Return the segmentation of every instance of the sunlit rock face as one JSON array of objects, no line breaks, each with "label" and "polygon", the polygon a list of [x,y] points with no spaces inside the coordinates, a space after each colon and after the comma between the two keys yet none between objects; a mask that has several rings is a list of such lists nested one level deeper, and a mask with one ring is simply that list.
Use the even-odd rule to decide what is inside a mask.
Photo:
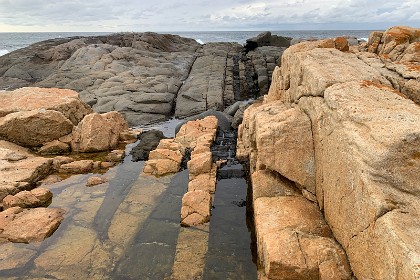
[{"label": "sunlit rock face", "polygon": [[[393,27],[383,33],[373,32],[366,44],[348,50],[341,48],[343,42],[335,40],[304,42],[292,46],[283,53],[281,66],[274,71],[272,84],[269,93],[262,102],[250,106],[245,112],[243,121],[238,130],[238,156],[249,159],[252,173],[267,170],[287,179],[308,199],[317,202],[335,237],[347,254],[351,268],[358,279],[416,279],[418,275],[419,244],[416,237],[420,234],[419,228],[420,206],[418,185],[420,168],[420,119],[418,79],[420,75],[419,64],[420,51],[418,47],[420,37],[419,28]],[[295,166],[312,172],[313,186],[300,182],[290,169]],[[286,117],[291,111],[300,112],[307,117],[306,126],[296,118]],[[273,273],[268,259],[264,264],[267,273]],[[313,148],[312,166],[303,154],[310,154]],[[265,252],[263,246],[258,253]]]}]

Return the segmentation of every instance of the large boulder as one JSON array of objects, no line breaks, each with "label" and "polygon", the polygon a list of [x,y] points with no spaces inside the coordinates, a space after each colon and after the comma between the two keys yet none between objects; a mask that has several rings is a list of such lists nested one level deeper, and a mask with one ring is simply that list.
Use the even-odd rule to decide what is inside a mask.
[{"label": "large boulder", "polygon": [[[296,44],[286,50],[283,55],[281,67],[274,72],[273,84],[263,102],[251,105],[245,112],[243,121],[238,130],[238,155],[243,158],[250,158],[251,166],[257,169],[272,169],[275,156],[268,163],[258,164],[261,152],[267,147],[256,144],[267,135],[274,135],[270,138],[271,144],[281,140],[285,132],[274,136],[279,128],[287,125],[287,120],[274,118],[287,114],[290,108],[303,112],[309,119],[309,127],[290,137],[288,143],[284,142],[276,147],[279,151],[290,148],[299,153],[302,147],[293,145],[310,135],[308,141],[313,143],[315,188],[304,187],[301,191],[310,200],[317,202],[335,237],[347,253],[352,270],[358,279],[417,279],[420,247],[418,242],[420,209],[419,190],[418,186],[420,167],[419,155],[420,139],[420,109],[402,91],[413,88],[413,79],[419,75],[418,64],[419,51],[415,47],[419,40],[418,30],[398,26],[383,33],[373,33],[366,47],[360,46],[360,52],[353,48],[353,53],[337,50],[342,44],[331,39]],[[300,189],[302,184],[283,170],[275,169],[280,175],[289,179]],[[264,118],[274,120],[270,128],[264,129]],[[291,165],[300,157],[283,159]],[[263,111],[274,112],[267,116]]]},{"label": "large boulder", "polygon": [[85,115],[93,112],[91,108],[81,101],[78,93],[72,90],[53,88],[47,88],[27,87],[8,92],[0,92],[0,98],[2,102],[0,105],[0,117],[3,117],[11,113],[41,109],[56,111],[61,113],[75,125],[81,121]]},{"label": "large boulder", "polygon": [[44,143],[57,139],[70,133],[73,128],[73,123],[60,112],[51,110],[39,109],[34,109],[36,110],[18,112],[9,114],[4,117],[0,118],[0,138],[28,147],[33,147],[40,146]]},{"label": "large boulder", "polygon": [[299,184],[315,195],[315,167],[314,150],[311,129],[311,122],[307,115],[299,108],[294,108],[281,102],[273,102],[275,103],[259,104],[252,105],[247,111],[246,118],[239,132],[238,138],[238,142],[248,144],[243,148],[247,151],[238,151],[239,157],[244,153],[249,155],[251,171],[257,170],[270,169]]},{"label": "large boulder", "polygon": [[72,150],[76,152],[91,152],[104,151],[115,148],[119,142],[119,136],[121,132],[128,129],[128,125],[120,113],[114,111],[102,114],[93,113],[86,116],[72,131],[71,144]]},{"label": "large boulder", "polygon": [[351,279],[351,271],[347,261],[345,253],[341,247],[331,236],[330,230],[317,206],[302,197],[296,196],[286,196],[284,197],[263,197],[256,199],[254,206],[254,216],[256,228],[258,255],[263,267],[263,275],[269,279],[302,279]]}]

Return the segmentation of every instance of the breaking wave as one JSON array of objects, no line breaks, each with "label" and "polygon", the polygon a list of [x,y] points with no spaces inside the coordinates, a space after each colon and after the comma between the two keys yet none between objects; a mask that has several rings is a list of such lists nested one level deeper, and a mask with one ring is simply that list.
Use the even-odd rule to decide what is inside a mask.
[{"label": "breaking wave", "polygon": [[197,42],[202,45],[205,43],[200,39],[196,39],[196,43]]},{"label": "breaking wave", "polygon": [[2,56],[8,53],[9,53],[9,51],[4,49],[1,49],[0,52],[0,56]]}]

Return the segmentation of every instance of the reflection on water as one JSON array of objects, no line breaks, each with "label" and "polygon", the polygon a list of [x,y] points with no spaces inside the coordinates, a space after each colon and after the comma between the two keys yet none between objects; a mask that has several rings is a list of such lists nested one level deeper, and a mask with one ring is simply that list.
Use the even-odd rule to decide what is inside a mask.
[{"label": "reflection on water", "polygon": [[93,187],[86,187],[86,181],[91,175],[76,175],[58,183],[44,186],[52,191],[54,195],[53,202],[50,207],[59,207],[66,210],[65,219],[54,235],[40,243],[24,244],[15,244],[11,243],[0,245],[0,279],[7,279],[195,279],[250,279],[256,279],[256,269],[251,256],[249,235],[245,221],[245,208],[230,203],[234,200],[246,200],[246,184],[244,179],[225,179],[218,182],[213,213],[210,224],[199,228],[181,228],[179,221],[182,196],[187,191],[188,177],[187,169],[175,175],[158,178],[140,175],[145,162],[132,162],[129,155],[123,163],[102,174],[110,181]]}]

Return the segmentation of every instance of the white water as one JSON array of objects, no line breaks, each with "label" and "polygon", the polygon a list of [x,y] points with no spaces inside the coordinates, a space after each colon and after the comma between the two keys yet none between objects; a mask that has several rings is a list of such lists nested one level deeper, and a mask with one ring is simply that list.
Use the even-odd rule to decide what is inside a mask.
[{"label": "white water", "polygon": [[205,43],[200,39],[196,39],[196,43],[197,42],[202,45]]},{"label": "white water", "polygon": [[4,49],[1,49],[0,52],[0,56],[2,56],[8,53],[9,53],[9,51]]}]

